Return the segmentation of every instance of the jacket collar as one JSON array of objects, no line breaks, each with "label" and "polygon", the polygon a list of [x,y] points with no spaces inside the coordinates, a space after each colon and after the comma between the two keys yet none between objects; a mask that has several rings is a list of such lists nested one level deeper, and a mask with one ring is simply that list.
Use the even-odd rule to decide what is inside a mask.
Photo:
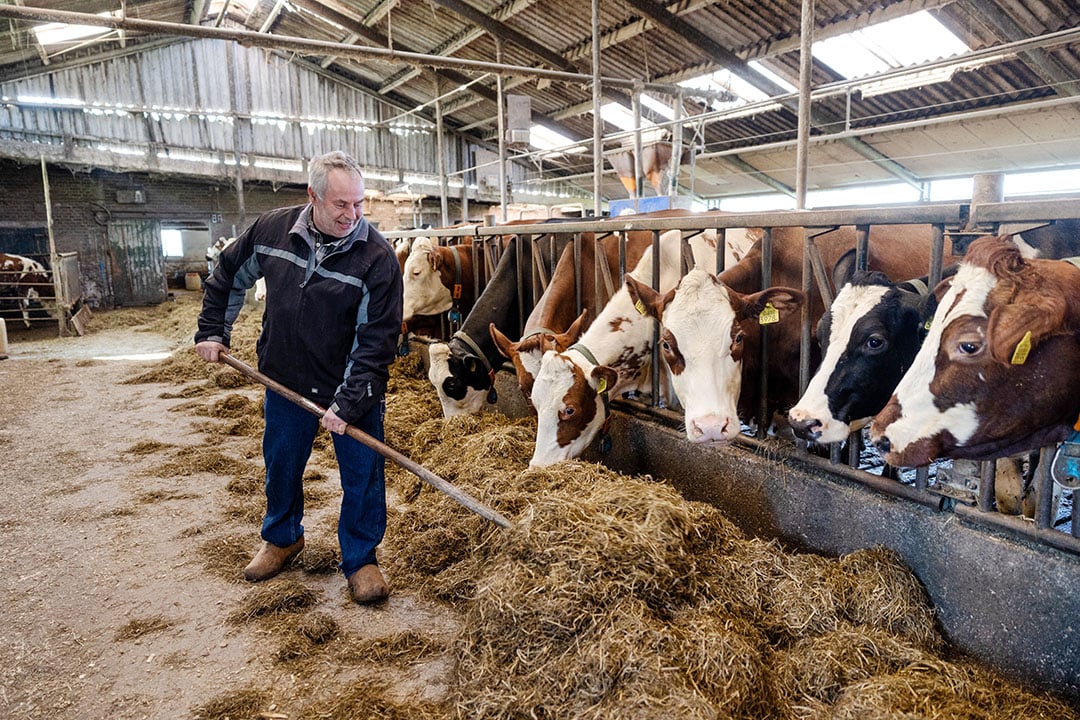
[{"label": "jacket collar", "polygon": [[[313,228],[312,217],[312,206],[309,202],[301,211],[289,232],[298,235],[304,239],[311,249],[315,248],[315,238],[312,232]],[[367,241],[370,227],[366,218],[361,217],[355,228],[347,237],[330,239],[331,242],[337,245],[340,250],[350,247],[353,243]]]}]

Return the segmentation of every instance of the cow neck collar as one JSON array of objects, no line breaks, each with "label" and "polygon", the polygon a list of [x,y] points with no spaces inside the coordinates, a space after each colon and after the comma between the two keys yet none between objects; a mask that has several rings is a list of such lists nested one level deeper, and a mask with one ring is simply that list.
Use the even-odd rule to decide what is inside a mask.
[{"label": "cow neck collar", "polygon": [[545,327],[537,327],[527,332],[520,337],[519,343],[529,338],[537,335],[546,334],[554,335],[555,333],[551,330]]},{"label": "cow neck collar", "polygon": [[498,401],[497,392],[495,386],[495,372],[484,352],[482,352],[477,343],[463,330],[459,330],[453,334],[452,338],[458,339],[471,349],[479,358],[487,371],[489,382],[489,386],[487,400],[488,404],[494,404]]},{"label": "cow neck collar", "polygon": [[575,350],[578,352],[594,365],[599,365],[599,363],[592,352],[584,345],[581,342],[572,344],[566,351]]}]

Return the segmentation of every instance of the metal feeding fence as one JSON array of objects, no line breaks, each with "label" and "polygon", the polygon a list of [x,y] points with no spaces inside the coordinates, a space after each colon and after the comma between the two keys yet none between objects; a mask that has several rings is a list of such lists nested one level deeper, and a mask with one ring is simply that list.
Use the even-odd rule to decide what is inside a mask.
[{"label": "metal feeding fence", "polygon": [[[578,258],[583,234],[591,233],[598,244],[604,236],[634,230],[651,230],[656,248],[662,232],[675,229],[682,231],[685,241],[708,228],[716,230],[722,242],[726,230],[733,228],[763,228],[761,288],[771,286],[772,234],[776,228],[805,228],[802,288],[808,294],[812,286],[828,306],[836,293],[813,239],[822,233],[843,226],[856,227],[856,268],[866,269],[871,226],[915,224],[932,226],[928,284],[931,289],[941,280],[946,238],[950,240],[953,255],[961,255],[976,236],[1036,227],[1074,218],[1074,201],[987,202],[978,205],[978,223],[974,222],[976,205],[942,204],[871,209],[802,211],[737,214],[690,214],[674,217],[633,216],[600,220],[490,226],[469,225],[450,228],[385,233],[393,242],[423,234],[452,245],[470,237],[475,260],[489,267],[488,278],[504,247],[503,237],[509,233],[520,239],[512,248],[519,255],[536,252],[541,243],[553,242],[556,235],[570,236]],[[1027,504],[1029,515],[1001,513],[994,498],[999,464],[994,461],[941,460],[919,468],[887,468],[880,455],[855,431],[845,442],[819,447],[791,438],[792,449],[801,460],[829,473],[884,493],[940,512],[953,513],[968,522],[1080,556],[1080,509],[1074,499],[1075,488],[1079,485],[1076,442],[1038,448],[1012,463],[1023,475],[1034,501]],[[557,259],[532,263],[532,292],[517,294],[522,325],[548,285]],[[659,375],[654,373],[652,400],[619,402],[617,406],[628,412],[640,411],[676,426],[682,419],[669,409],[658,405]],[[810,376],[813,332],[809,313],[803,313],[800,355],[800,392],[805,390]],[[736,443],[763,448],[768,423],[745,426]],[[656,323],[653,347],[653,367],[660,367],[659,328]],[[769,347],[763,342],[761,383],[766,383]],[[583,272],[596,272],[598,279],[607,268],[584,268],[575,263],[579,288]],[[717,274],[724,269],[724,252],[717,253]],[[627,269],[621,252],[619,276]],[[580,293],[576,299],[578,313],[584,308]],[[523,265],[518,262],[519,288]],[[763,396],[761,417],[765,417]],[[1080,236],[1070,242],[1080,244]]]}]

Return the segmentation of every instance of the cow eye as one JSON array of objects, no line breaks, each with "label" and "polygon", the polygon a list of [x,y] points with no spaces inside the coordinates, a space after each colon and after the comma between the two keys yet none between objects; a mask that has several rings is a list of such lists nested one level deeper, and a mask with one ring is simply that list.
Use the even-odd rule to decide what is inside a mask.
[{"label": "cow eye", "polygon": [[742,332],[738,332],[740,333],[737,333],[734,339],[734,344],[738,345],[742,343],[744,338],[744,334]]},{"label": "cow eye", "polygon": [[865,345],[866,349],[872,352],[883,350],[886,344],[885,338],[881,335],[876,333],[866,338]]},{"label": "cow eye", "polygon": [[977,354],[981,349],[981,343],[974,341],[962,341],[957,344],[957,349],[960,354],[969,356]]},{"label": "cow eye", "polygon": [[571,406],[567,406],[560,411],[559,414],[560,421],[565,420],[571,417],[575,414],[575,408]]}]

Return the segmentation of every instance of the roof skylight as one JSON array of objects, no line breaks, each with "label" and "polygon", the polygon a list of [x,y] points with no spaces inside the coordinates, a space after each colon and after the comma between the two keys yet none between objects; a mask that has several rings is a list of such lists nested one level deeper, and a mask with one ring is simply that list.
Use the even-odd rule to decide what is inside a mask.
[{"label": "roof skylight", "polygon": [[852,79],[876,74],[970,51],[966,45],[927,11],[920,11],[915,13],[814,43],[812,50],[814,57],[847,79]]},{"label": "roof skylight", "polygon": [[[76,25],[61,23],[46,23],[41,25],[31,27],[39,44],[45,47],[68,44],[86,39],[99,37],[113,32],[112,28],[86,25]],[[96,13],[101,17],[107,17],[120,18],[120,11]]]}]

